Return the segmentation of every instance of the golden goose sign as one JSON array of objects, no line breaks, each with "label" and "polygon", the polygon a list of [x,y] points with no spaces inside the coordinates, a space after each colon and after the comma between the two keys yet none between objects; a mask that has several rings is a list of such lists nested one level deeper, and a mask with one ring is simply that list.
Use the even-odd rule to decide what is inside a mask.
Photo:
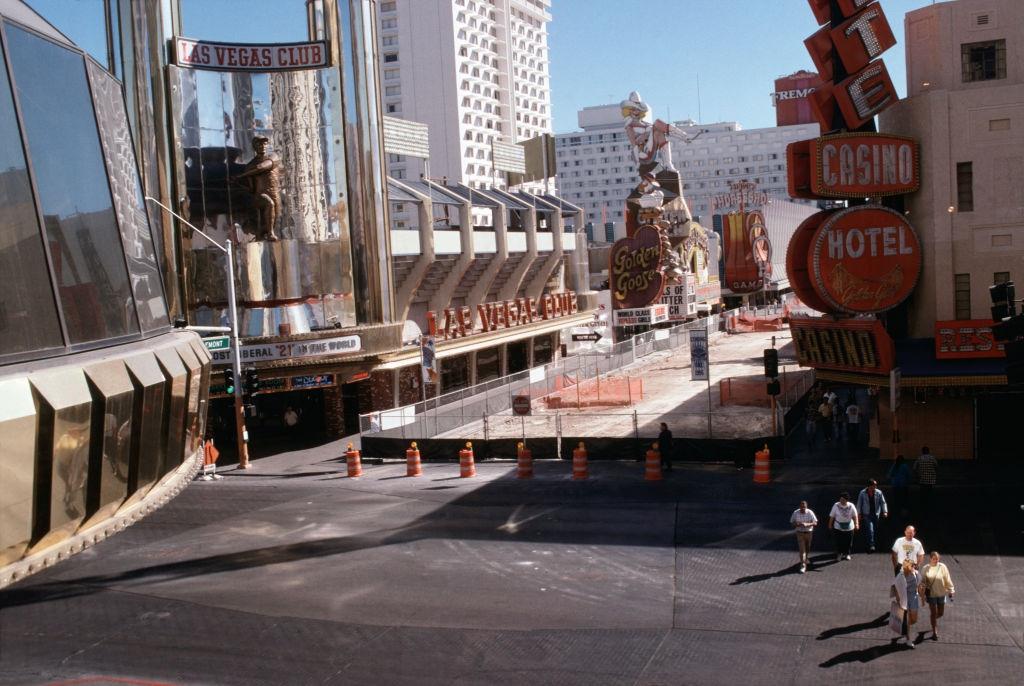
[{"label": "golden goose sign", "polygon": [[660,270],[663,248],[659,232],[648,224],[640,227],[633,236],[619,240],[613,246],[610,254],[609,275],[609,285],[612,292],[613,309],[642,308],[655,302],[661,297],[665,283],[665,276]]}]

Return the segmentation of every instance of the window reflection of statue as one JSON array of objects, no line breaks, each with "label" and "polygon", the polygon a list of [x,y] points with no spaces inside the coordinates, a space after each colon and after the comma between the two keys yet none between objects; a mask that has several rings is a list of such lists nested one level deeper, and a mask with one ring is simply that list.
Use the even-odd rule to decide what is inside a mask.
[{"label": "window reflection of statue", "polygon": [[280,206],[279,162],[272,156],[267,154],[268,139],[262,135],[253,138],[253,146],[256,154],[246,165],[243,171],[237,177],[248,189],[253,197],[253,207],[255,234],[255,239],[274,241],[279,240],[275,228]]}]

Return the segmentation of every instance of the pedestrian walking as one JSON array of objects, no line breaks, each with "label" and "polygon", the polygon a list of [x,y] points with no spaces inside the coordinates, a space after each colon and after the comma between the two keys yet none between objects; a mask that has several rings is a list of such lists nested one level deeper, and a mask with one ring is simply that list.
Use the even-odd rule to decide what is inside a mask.
[{"label": "pedestrian walking", "polygon": [[808,406],[805,412],[805,431],[808,449],[814,449],[816,442],[818,421],[818,417],[816,407]]},{"label": "pedestrian walking", "polygon": [[[916,624],[919,607],[922,603],[921,590],[921,575],[915,568],[910,560],[905,560],[901,568],[901,573],[896,575],[890,588],[890,596],[893,600],[892,611],[898,618],[902,614],[902,619],[899,623],[899,636],[891,640],[892,644],[896,644],[900,637],[906,638],[907,647],[912,649],[916,646],[910,638],[911,627]],[[893,621],[893,613],[890,617],[890,627],[895,630],[896,625]]]},{"label": "pedestrian walking", "polygon": [[937,460],[930,452],[929,447],[925,446],[921,448],[921,454],[915,462],[913,468],[915,474],[920,488],[921,496],[921,505],[923,512],[930,513],[932,501],[932,491],[937,481]]},{"label": "pedestrian walking", "polygon": [[837,396],[834,401],[832,414],[833,418],[834,434],[836,441],[840,443],[844,440],[846,425],[846,406],[843,400]]},{"label": "pedestrian walking", "polygon": [[819,405],[817,409],[819,424],[821,428],[825,444],[831,442],[832,438],[832,412],[833,408],[826,396]]},{"label": "pedestrian walking", "polygon": [[857,501],[857,508],[866,537],[866,551],[871,554],[876,548],[876,535],[880,519],[887,518],[888,514],[887,504],[884,495],[881,490],[877,488],[877,483],[876,479],[870,479],[866,487],[860,491]]},{"label": "pedestrian walking", "polygon": [[938,619],[943,616],[947,598],[952,602],[955,591],[948,568],[941,560],[940,552],[932,551],[929,557],[929,561],[921,570],[921,587],[929,608],[930,620],[933,641],[938,641],[939,637],[937,630]]},{"label": "pedestrian walking", "polygon": [[299,422],[299,417],[295,410],[291,406],[287,406],[282,416],[282,420],[289,435],[294,436],[297,432],[297,426]]},{"label": "pedestrian walking", "polygon": [[810,563],[809,555],[814,527],[819,523],[814,512],[808,508],[807,501],[801,501],[798,508],[792,513],[790,521],[795,530],[800,558],[800,574],[805,573]]},{"label": "pedestrian walking", "polygon": [[890,484],[893,488],[893,492],[895,496],[895,505],[905,511],[909,509],[909,488],[911,477],[911,470],[903,455],[899,454],[896,458],[888,473],[888,479]]},{"label": "pedestrian walking", "polygon": [[849,499],[848,492],[843,492],[836,503],[832,507],[829,517],[829,527],[832,532],[835,542],[837,560],[851,560],[852,542],[854,534],[859,528],[858,512],[856,506]]},{"label": "pedestrian walking", "polygon": [[672,461],[673,439],[672,433],[665,422],[660,423],[661,429],[658,436],[658,445],[660,450],[661,462],[661,466],[664,471],[672,471]]},{"label": "pedestrian walking", "polygon": [[923,545],[916,537],[916,530],[913,525],[909,525],[905,528],[904,536],[896,539],[891,549],[891,558],[894,574],[898,574],[903,562],[909,560],[915,567],[919,567],[923,564],[924,558],[924,549]]},{"label": "pedestrian walking", "polygon": [[846,409],[846,423],[847,435],[849,444],[855,447],[860,445],[860,427],[861,413],[858,405],[855,401],[850,403]]}]

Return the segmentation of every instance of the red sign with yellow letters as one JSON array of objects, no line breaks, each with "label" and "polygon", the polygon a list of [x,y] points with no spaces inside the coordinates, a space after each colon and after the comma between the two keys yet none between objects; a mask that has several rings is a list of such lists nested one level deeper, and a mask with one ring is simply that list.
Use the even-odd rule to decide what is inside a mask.
[{"label": "red sign with yellow letters", "polygon": [[1005,347],[1003,343],[995,341],[992,330],[993,322],[989,320],[955,320],[951,321],[936,321],[935,326],[935,358],[940,359],[985,358],[996,358],[1005,357]]}]

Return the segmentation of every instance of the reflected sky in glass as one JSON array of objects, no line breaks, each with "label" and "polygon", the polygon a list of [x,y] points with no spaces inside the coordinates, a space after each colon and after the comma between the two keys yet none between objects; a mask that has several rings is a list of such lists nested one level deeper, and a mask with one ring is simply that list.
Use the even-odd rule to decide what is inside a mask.
[{"label": "reflected sky in glass", "polygon": [[26,0],[31,7],[77,45],[95,58],[101,64],[107,66],[107,56],[104,0]]},{"label": "reflected sky in glass", "polygon": [[223,0],[180,0],[184,36],[200,40],[247,43],[299,42],[308,40],[305,0]]}]

